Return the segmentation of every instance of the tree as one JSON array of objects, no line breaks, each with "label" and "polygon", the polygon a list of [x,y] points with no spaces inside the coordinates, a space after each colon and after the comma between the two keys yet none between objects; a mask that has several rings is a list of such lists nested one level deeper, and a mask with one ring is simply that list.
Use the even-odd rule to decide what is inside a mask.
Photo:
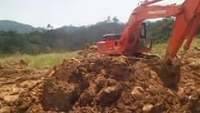
[{"label": "tree", "polygon": [[119,23],[119,19],[117,17],[113,17],[112,21],[115,23]]},{"label": "tree", "polygon": [[50,24],[48,24],[47,27],[48,30],[53,30],[54,27]]},{"label": "tree", "polygon": [[111,23],[111,17],[109,15],[106,20],[107,23]]}]

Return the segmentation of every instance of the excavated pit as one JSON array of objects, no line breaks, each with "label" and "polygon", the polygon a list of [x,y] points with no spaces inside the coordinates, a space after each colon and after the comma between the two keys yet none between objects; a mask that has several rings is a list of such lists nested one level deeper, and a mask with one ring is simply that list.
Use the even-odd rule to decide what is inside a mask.
[{"label": "excavated pit", "polygon": [[180,70],[173,74],[177,76],[175,81],[171,87],[166,86],[166,82],[171,80],[163,78],[161,74],[166,72],[161,69],[162,65],[160,58],[143,59],[121,56],[117,57],[105,56],[94,53],[81,54],[79,58],[74,58],[70,60],[66,60],[60,65],[56,66],[49,72],[44,75],[45,77],[38,85],[27,92],[21,93],[16,101],[11,105],[7,104],[12,112],[25,113],[62,113],[60,112],[69,113],[200,113],[200,51],[196,50],[192,50],[192,52],[186,54],[183,59],[180,66]]}]

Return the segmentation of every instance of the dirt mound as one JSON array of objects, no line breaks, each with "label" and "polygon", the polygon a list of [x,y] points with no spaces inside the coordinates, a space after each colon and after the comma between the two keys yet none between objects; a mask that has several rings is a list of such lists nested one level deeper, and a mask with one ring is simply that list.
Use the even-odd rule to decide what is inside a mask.
[{"label": "dirt mound", "polygon": [[60,65],[55,67],[51,73],[51,76],[46,79],[43,83],[33,90],[36,94],[29,92],[23,94],[15,106],[15,112],[38,113],[43,113],[47,112],[54,113],[62,112],[71,113],[185,113],[200,113],[200,62],[200,51],[193,51],[193,53],[189,53],[183,58],[180,70],[173,74],[178,77],[175,86],[170,88],[165,85],[165,81],[162,77],[161,65],[160,59],[154,58],[148,60],[144,59],[122,57],[114,57],[95,55],[84,56],[79,59],[73,59],[65,61]]},{"label": "dirt mound", "polygon": [[161,67],[162,64],[159,58],[141,59],[133,57],[124,57],[122,56],[118,57],[102,56],[92,52],[84,53],[79,58],[63,61],[63,63],[55,67],[49,71],[42,71],[26,69],[26,63],[22,62],[13,68],[8,66],[1,66],[0,71],[0,113],[59,113],[63,112],[70,113],[200,113],[200,51],[193,50],[192,53],[188,53],[184,57],[179,68],[175,69],[172,77],[174,77],[172,87],[168,87],[165,82],[170,80],[161,74],[166,74]]}]

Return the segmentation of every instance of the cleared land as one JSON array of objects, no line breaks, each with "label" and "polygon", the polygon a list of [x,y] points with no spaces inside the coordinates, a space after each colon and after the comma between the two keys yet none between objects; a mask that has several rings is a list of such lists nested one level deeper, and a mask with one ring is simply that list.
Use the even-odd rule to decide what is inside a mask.
[{"label": "cleared land", "polygon": [[[5,58],[2,57],[0,67],[0,113],[58,113],[62,112],[67,113],[199,113],[200,99],[200,49],[193,49],[184,56],[179,66],[172,67],[172,73],[168,73],[168,70],[163,70],[161,59],[156,57],[147,59],[141,58],[118,56],[120,57],[113,57],[100,55],[92,49],[87,50],[83,50],[80,55],[76,52],[72,54],[67,53],[57,54],[47,54],[34,56],[24,55],[18,55]],[[165,48],[165,44],[159,44],[161,45],[156,45],[153,51],[162,54],[160,48]],[[199,45],[195,42],[194,47]]]}]

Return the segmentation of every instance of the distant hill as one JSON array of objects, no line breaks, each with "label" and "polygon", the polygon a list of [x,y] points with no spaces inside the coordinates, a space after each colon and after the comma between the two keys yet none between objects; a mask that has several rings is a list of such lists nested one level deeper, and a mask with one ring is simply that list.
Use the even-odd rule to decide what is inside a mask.
[{"label": "distant hill", "polygon": [[14,31],[20,33],[29,33],[35,31],[42,31],[45,29],[41,28],[36,28],[30,25],[25,24],[13,21],[7,20],[0,20],[0,31]]}]

